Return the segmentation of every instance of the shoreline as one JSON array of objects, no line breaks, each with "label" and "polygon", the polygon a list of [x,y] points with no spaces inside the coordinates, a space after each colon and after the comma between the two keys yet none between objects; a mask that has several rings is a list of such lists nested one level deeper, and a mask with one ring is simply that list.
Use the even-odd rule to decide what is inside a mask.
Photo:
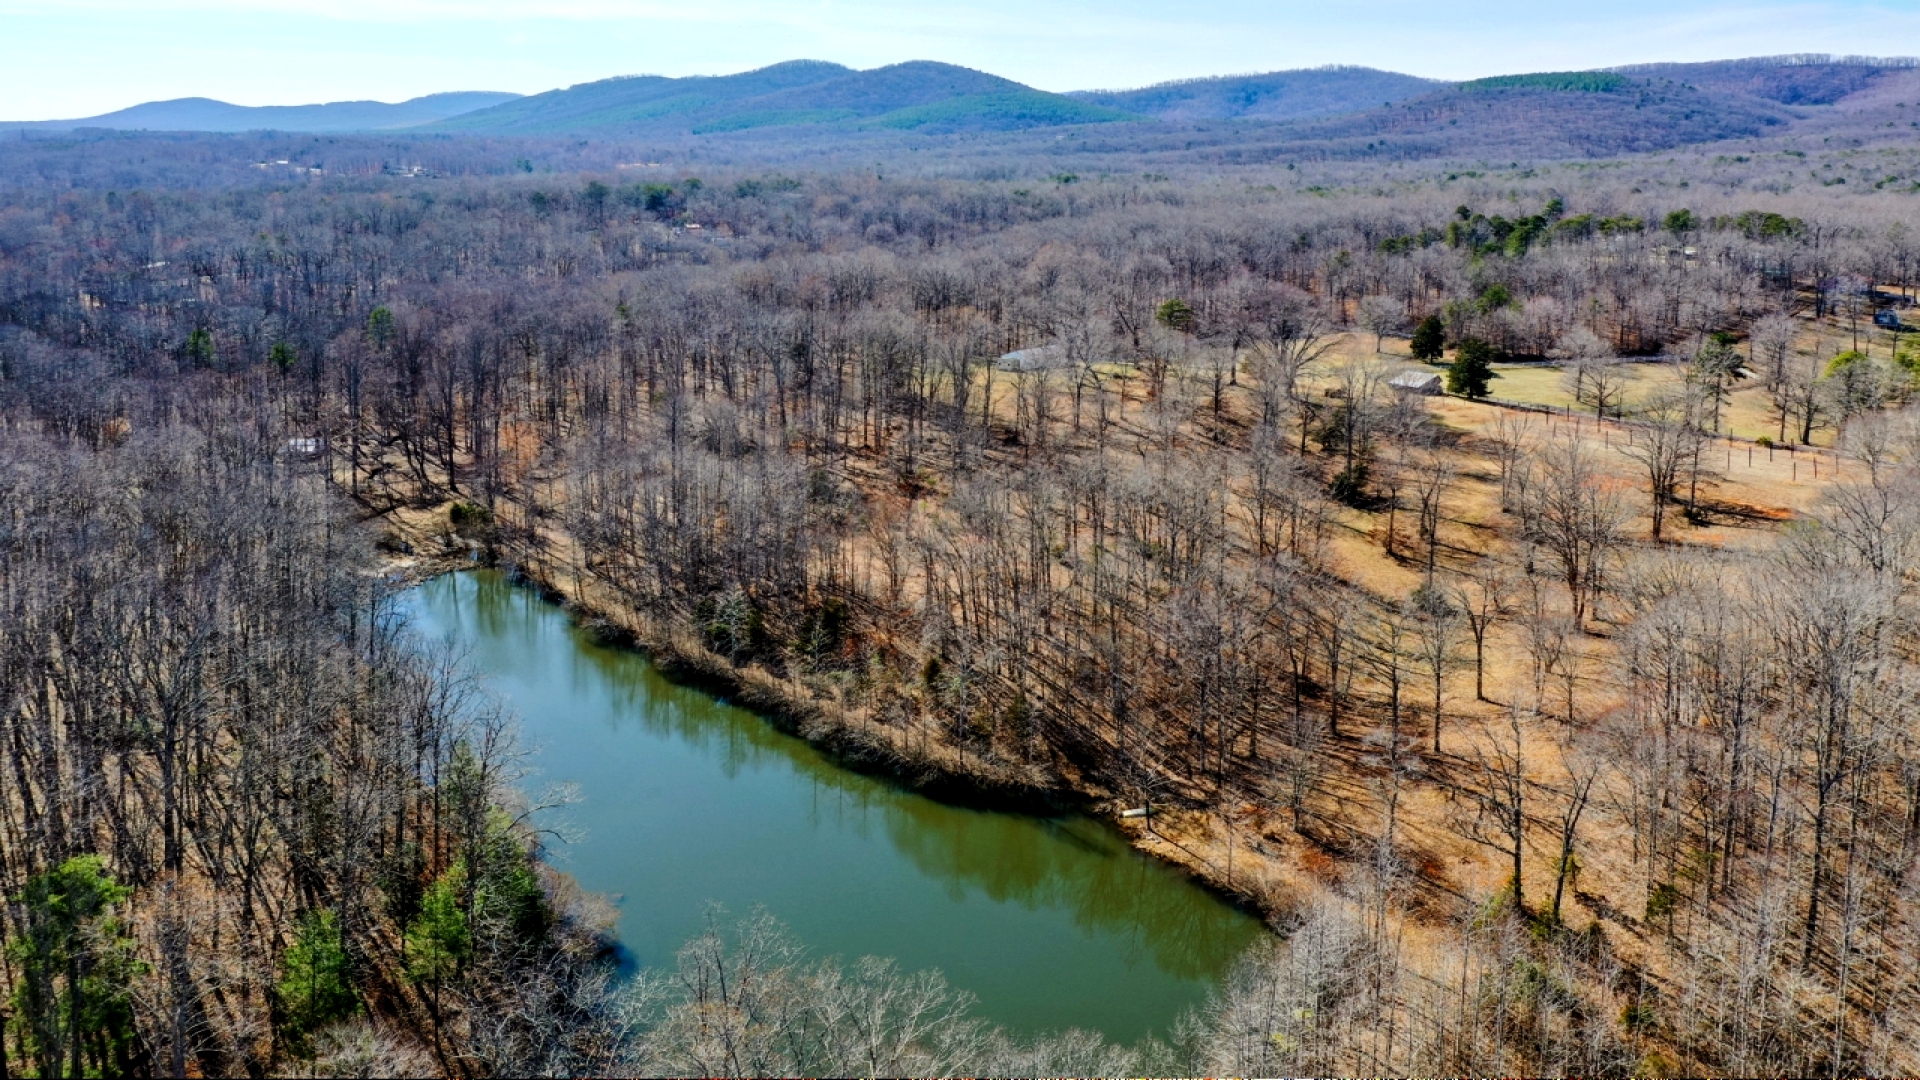
[{"label": "shoreline", "polygon": [[[787,681],[762,669],[737,665],[638,612],[592,597],[590,583],[580,575],[569,589],[566,572],[458,537],[428,537],[408,529],[412,554],[380,550],[390,581],[402,588],[417,587],[442,574],[475,569],[497,570],[559,608],[598,643],[640,654],[669,680],[744,707],[776,729],[824,751],[839,767],[897,784],[905,790],[951,805],[1038,817],[1085,816],[1108,824],[1136,851],[1177,869],[1217,898],[1258,918],[1270,930],[1292,908],[1293,890],[1275,887],[1273,861],[1243,839],[1236,844],[1241,880],[1229,884],[1226,871],[1206,856],[1220,846],[1202,812],[1171,810],[1155,826],[1119,816],[1122,807],[1103,792],[986,769],[945,743],[934,744],[931,754],[914,752],[885,727],[829,703],[805,697]],[[423,554],[428,545],[441,547],[439,554]]]}]

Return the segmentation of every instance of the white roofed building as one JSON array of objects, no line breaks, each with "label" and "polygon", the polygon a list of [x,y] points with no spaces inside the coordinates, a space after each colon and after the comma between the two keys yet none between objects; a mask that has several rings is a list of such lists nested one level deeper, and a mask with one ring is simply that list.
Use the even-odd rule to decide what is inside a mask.
[{"label": "white roofed building", "polygon": [[1388,385],[1398,392],[1432,396],[1441,394],[1444,388],[1442,375],[1435,372],[1411,369],[1393,377]]}]

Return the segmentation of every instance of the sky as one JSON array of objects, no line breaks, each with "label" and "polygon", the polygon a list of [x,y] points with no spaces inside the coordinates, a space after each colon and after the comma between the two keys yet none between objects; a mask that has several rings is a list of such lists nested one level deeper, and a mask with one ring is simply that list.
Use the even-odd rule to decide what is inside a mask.
[{"label": "sky", "polygon": [[282,0],[0,0],[0,120],[80,118],[151,100],[203,95],[250,106],[364,99],[391,101],[448,90],[538,91],[624,74],[724,74],[800,57],[866,67],[926,58],[978,68],[1051,91],[1134,87],[1172,79],[1339,64],[1359,64],[1440,78],[1801,52],[1880,55],[1920,52],[1920,0],[1853,0],[1710,2],[1699,0],[1590,0],[1582,4],[1473,0],[1371,0],[1363,4],[1322,0],[829,0]]}]

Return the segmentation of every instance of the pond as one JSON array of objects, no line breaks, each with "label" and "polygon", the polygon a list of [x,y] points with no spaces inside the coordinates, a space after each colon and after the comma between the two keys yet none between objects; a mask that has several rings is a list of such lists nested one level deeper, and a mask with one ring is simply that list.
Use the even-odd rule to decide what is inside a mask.
[{"label": "pond", "polygon": [[445,574],[406,594],[404,611],[423,638],[456,642],[470,667],[519,715],[534,774],[525,785],[576,784],[581,800],[553,813],[570,835],[551,857],[586,888],[616,899],[623,951],[639,966],[672,965],[676,949],[700,931],[712,901],[737,918],[764,907],[816,955],[892,957],[907,971],[935,969],[979,999],[977,1014],[1025,1034],[1079,1027],[1125,1042],[1166,1030],[1182,1011],[1198,1002],[1244,949],[1264,932],[1259,923],[1170,868],[1131,849],[1109,824],[1081,816],[1038,817],[949,804],[843,767],[801,739],[781,733],[760,716],[666,679],[639,653],[597,644],[557,607],[492,570]]}]

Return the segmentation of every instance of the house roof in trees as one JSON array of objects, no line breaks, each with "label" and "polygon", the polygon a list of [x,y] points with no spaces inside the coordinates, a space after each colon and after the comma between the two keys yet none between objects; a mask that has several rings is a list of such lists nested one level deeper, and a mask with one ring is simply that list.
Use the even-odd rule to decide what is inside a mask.
[{"label": "house roof in trees", "polygon": [[1056,368],[1064,365],[1068,361],[1065,349],[1056,343],[1009,352],[1002,355],[997,362],[997,366],[1005,370],[1030,371]]},{"label": "house roof in trees", "polygon": [[1441,393],[1442,378],[1439,373],[1410,369],[1396,376],[1389,381],[1389,386],[1399,391],[1431,395]]}]

